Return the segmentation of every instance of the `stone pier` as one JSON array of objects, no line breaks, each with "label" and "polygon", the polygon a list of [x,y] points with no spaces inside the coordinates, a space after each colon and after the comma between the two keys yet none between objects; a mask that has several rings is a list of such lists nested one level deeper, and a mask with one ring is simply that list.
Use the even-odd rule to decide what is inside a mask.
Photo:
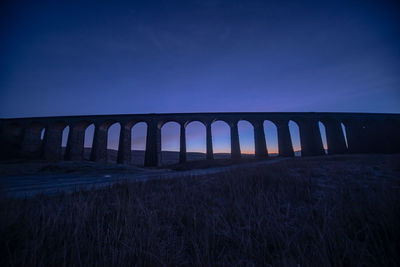
[{"label": "stone pier", "polygon": [[262,120],[258,120],[253,122],[254,132],[255,155],[257,159],[262,159],[267,157],[268,156],[268,152],[267,150],[265,136],[263,122]]},{"label": "stone pier", "polygon": [[326,130],[326,134],[328,149],[328,153],[329,155],[346,153],[347,149],[344,135],[341,124],[339,121],[333,120],[328,120],[324,122],[323,121]]},{"label": "stone pier", "polygon": [[187,159],[186,150],[186,125],[181,123],[180,126],[180,146],[179,159],[179,163],[185,163]]},{"label": "stone pier", "polygon": [[146,141],[145,162],[145,166],[158,166],[161,162],[161,130],[158,123],[153,121],[151,121],[148,125]]},{"label": "stone pier", "polygon": [[84,148],[85,129],[89,125],[85,123],[81,123],[75,125],[71,124],[66,148],[65,157],[66,160],[79,161],[83,160]]},{"label": "stone pier", "polygon": [[54,124],[45,131],[44,142],[44,158],[47,160],[61,160],[62,158],[62,135],[64,127],[67,127],[63,124]]},{"label": "stone pier", "polygon": [[241,158],[240,143],[239,139],[238,122],[236,121],[230,124],[231,143],[231,155],[232,159],[239,159]]},{"label": "stone pier", "polygon": [[90,160],[98,162],[106,162],[107,160],[107,141],[108,135],[107,133],[108,127],[102,124],[95,124],[95,128],[94,135],[93,144],[90,157]]},{"label": "stone pier", "polygon": [[279,155],[281,156],[288,157],[292,157],[294,156],[294,152],[291,138],[290,134],[289,125],[288,126],[289,121],[286,120],[276,121],[278,136],[278,143]]},{"label": "stone pier", "polygon": [[132,124],[123,123],[122,125],[121,123],[121,129],[118,148],[118,154],[117,163],[126,164],[130,164],[131,162],[131,130]]},{"label": "stone pier", "polygon": [[214,158],[213,155],[212,135],[211,127],[211,123],[209,122],[207,123],[206,124],[206,159],[208,160],[212,160]]},{"label": "stone pier", "polygon": [[311,119],[304,119],[299,121],[300,138],[301,144],[301,150],[302,156],[312,156],[323,155],[325,154],[324,150],[321,136],[320,131],[318,125],[318,121]]}]

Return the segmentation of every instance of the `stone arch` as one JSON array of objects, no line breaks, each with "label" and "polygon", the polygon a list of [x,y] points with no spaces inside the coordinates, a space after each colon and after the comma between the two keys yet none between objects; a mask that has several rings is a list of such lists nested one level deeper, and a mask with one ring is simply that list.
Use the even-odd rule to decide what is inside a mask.
[{"label": "stone arch", "polygon": [[211,120],[211,124],[212,124],[216,122],[220,122],[220,121],[225,123],[229,126],[231,122],[230,120],[223,117],[217,117]]},{"label": "stone arch", "polygon": [[207,157],[205,156],[206,150],[206,124],[200,120],[193,119],[186,122],[185,121],[186,135],[187,161],[199,160],[203,160]]},{"label": "stone arch", "polygon": [[63,129],[68,126],[68,123],[67,122],[62,120],[59,120],[55,122],[48,125],[49,126],[45,128],[54,129],[56,130],[59,131],[65,130]]},{"label": "stone arch", "polygon": [[276,123],[270,120],[264,120],[263,124],[266,142],[267,149],[269,157],[270,156],[278,156],[279,154],[278,141],[278,129]]},{"label": "stone arch", "polygon": [[296,156],[301,156],[301,146],[300,133],[300,129],[298,123],[294,120],[290,119],[288,123],[289,127],[290,135],[292,143],[294,154]]},{"label": "stone arch", "polygon": [[207,122],[203,120],[195,118],[190,118],[192,119],[185,120],[184,124],[185,128],[190,124],[194,122],[197,124],[198,123],[202,124],[205,127],[207,127]]},{"label": "stone arch", "polygon": [[148,123],[145,121],[137,121],[132,124],[131,129],[131,162],[135,165],[143,166],[144,164],[145,155],[146,143],[146,139],[148,127]]},{"label": "stone arch", "polygon": [[254,132],[254,128],[253,124],[249,121],[244,119],[238,121],[238,125],[239,139],[240,149],[242,157],[249,157],[253,158],[255,157],[255,153]]},{"label": "stone arch", "polygon": [[230,131],[230,127],[229,123],[224,120],[219,120],[215,119],[211,124],[212,138],[213,148],[214,158],[218,159],[219,158],[230,158],[231,156],[231,148]]},{"label": "stone arch", "polygon": [[169,120],[169,121],[162,124],[161,129],[161,146],[162,160],[161,164],[164,165],[178,163],[179,161],[180,141],[180,126],[181,126],[178,122],[173,120]]},{"label": "stone arch", "polygon": [[179,120],[170,118],[166,118],[168,119],[164,119],[159,122],[158,125],[158,126],[161,130],[163,126],[170,123],[175,123],[180,124]]}]

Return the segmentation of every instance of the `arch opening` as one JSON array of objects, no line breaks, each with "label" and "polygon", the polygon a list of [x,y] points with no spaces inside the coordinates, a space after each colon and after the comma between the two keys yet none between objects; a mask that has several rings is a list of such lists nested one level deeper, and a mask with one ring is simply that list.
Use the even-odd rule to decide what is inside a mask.
[{"label": "arch opening", "polygon": [[161,131],[161,146],[162,160],[161,165],[167,165],[177,163],[179,162],[180,138],[180,125],[176,122],[168,122],[162,126]]},{"label": "arch opening", "polygon": [[44,127],[41,131],[41,135],[40,138],[43,142],[45,134],[46,130]]},{"label": "arch opening", "polygon": [[320,121],[318,121],[318,125],[321,138],[323,145],[324,153],[327,154],[328,149],[326,133],[326,129],[324,124]]},{"label": "arch opening", "polygon": [[120,135],[121,127],[120,123],[116,122],[117,123],[114,123],[108,128],[107,133],[107,162],[117,163],[118,152],[119,140]]},{"label": "arch opening", "polygon": [[238,123],[239,141],[240,145],[240,149],[242,158],[254,158],[255,156],[254,132],[254,128],[252,124],[248,121],[244,120],[240,120]]},{"label": "arch opening", "polygon": [[294,152],[295,157],[300,157],[301,155],[301,147],[300,134],[299,127],[297,123],[291,120],[289,122],[289,127],[290,135]]},{"label": "arch opening", "polygon": [[94,134],[95,126],[93,123],[86,127],[85,132],[84,143],[84,147],[83,158],[87,160],[90,160],[90,156],[93,144]]},{"label": "arch opening", "polygon": [[41,130],[40,139],[39,152],[38,152],[39,157],[44,157],[44,152],[45,142],[48,142],[44,139],[47,139],[46,134],[46,128],[44,128]]},{"label": "arch opening", "polygon": [[146,146],[147,124],[144,122],[139,122],[134,125],[131,129],[131,162],[135,165],[140,165],[140,166],[144,165],[145,154]]},{"label": "arch opening", "polygon": [[62,135],[61,148],[62,158],[63,160],[65,155],[66,149],[70,128],[71,127],[67,126],[63,129]]},{"label": "arch opening", "polygon": [[279,155],[278,138],[278,134],[276,125],[272,121],[266,120],[263,125],[268,153],[269,156],[277,156]]},{"label": "arch opening", "polygon": [[197,121],[194,121],[189,123],[186,127],[186,135],[187,161],[206,160],[206,129],[205,125],[201,122]]},{"label": "arch opening", "polygon": [[343,132],[344,139],[345,139],[346,148],[348,149],[348,142],[347,138],[345,125],[342,123],[341,124],[341,128]]},{"label": "arch opening", "polygon": [[211,124],[211,125],[213,148],[214,159],[224,159],[231,158],[231,150],[230,131],[230,127],[226,122],[222,121],[216,121]]}]

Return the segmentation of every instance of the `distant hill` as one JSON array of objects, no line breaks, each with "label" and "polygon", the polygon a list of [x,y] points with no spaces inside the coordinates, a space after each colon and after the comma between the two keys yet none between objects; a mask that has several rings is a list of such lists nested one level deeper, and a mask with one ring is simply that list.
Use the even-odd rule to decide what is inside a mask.
[{"label": "distant hill", "polygon": [[[162,165],[168,165],[180,162],[179,161],[179,151],[162,151]],[[131,156],[133,165],[144,165],[145,150],[132,150]],[[187,160],[189,161],[206,160],[206,154],[201,152],[187,152]],[[107,161],[113,163],[117,161],[118,150],[108,149],[107,155],[108,157]],[[214,153],[214,159],[228,159],[231,157],[230,153]],[[91,148],[84,148],[84,159],[89,160],[90,156]],[[242,154],[242,158],[254,158],[255,154]],[[269,153],[269,156],[273,157],[278,156],[278,153]],[[301,151],[295,151],[295,156],[301,156]],[[62,149],[65,151],[65,148]]]},{"label": "distant hill", "polygon": [[[166,165],[173,164],[179,162],[179,151],[162,151],[162,165]],[[144,165],[145,150],[132,150],[132,164],[137,165]],[[187,152],[187,161],[206,160],[206,154],[201,152]],[[108,158],[108,162],[116,162],[117,158],[118,152],[117,150],[108,149],[108,153],[107,154]],[[230,153],[214,153],[214,159],[228,159],[231,157]],[[84,154],[84,158],[88,160],[90,159],[90,154],[91,148],[85,148]],[[253,158],[255,154],[242,154],[242,158]],[[277,156],[277,153],[270,153],[269,156]]]}]

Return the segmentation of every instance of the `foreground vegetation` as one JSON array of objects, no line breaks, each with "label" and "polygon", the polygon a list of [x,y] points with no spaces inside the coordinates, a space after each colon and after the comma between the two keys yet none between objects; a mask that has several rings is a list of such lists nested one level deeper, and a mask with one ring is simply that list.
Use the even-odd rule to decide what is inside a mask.
[{"label": "foreground vegetation", "polygon": [[121,184],[101,189],[54,196],[41,195],[27,199],[12,199],[3,197],[0,201],[1,266],[119,266],[142,265],[196,265],[204,266],[227,265],[345,266],[400,266],[400,234],[400,156],[346,156],[309,159],[298,159],[250,169],[243,169],[207,177],[195,177]]}]

